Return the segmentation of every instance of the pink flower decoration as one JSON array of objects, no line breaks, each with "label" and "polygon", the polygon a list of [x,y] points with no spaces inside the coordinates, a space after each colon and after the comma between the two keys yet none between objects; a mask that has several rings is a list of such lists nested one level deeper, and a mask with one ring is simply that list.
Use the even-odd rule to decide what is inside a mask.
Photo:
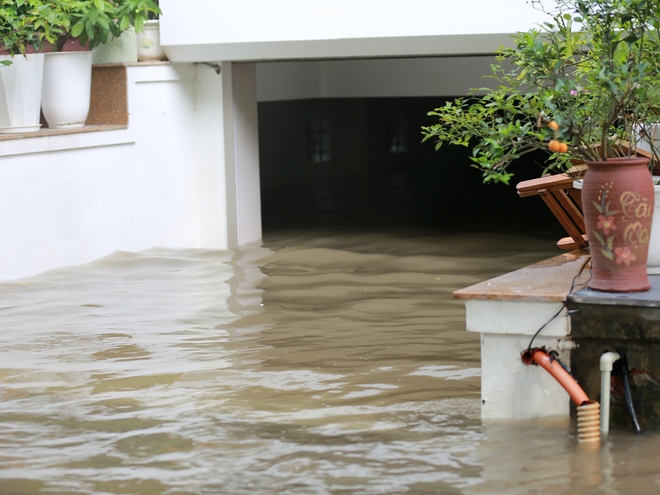
[{"label": "pink flower decoration", "polygon": [[607,217],[603,215],[599,215],[598,218],[599,220],[597,224],[597,228],[602,229],[605,235],[609,235],[611,230],[616,230],[616,226],[614,222],[615,218],[613,216]]},{"label": "pink flower decoration", "polygon": [[630,262],[635,260],[637,256],[630,252],[630,248],[626,247],[619,247],[614,249],[617,256],[616,263],[619,264],[624,263],[626,266],[630,264]]}]

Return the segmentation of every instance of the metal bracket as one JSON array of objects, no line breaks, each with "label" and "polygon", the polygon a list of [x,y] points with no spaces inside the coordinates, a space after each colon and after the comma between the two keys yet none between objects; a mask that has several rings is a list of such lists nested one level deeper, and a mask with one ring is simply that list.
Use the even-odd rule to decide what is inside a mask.
[{"label": "metal bracket", "polygon": [[214,69],[216,73],[217,74],[221,74],[221,66],[220,64],[216,64],[205,62],[201,62],[201,64],[206,65]]}]

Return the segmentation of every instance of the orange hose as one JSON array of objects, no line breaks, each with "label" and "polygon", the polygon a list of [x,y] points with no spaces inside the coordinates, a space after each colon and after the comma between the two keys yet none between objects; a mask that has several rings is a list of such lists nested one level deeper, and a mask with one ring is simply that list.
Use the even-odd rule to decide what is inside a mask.
[{"label": "orange hose", "polygon": [[585,403],[589,402],[589,398],[575,380],[557,361],[553,361],[547,353],[541,349],[527,350],[522,354],[522,359],[525,364],[530,364],[534,362],[550,373],[562,386],[566,390],[573,401],[578,407]]}]

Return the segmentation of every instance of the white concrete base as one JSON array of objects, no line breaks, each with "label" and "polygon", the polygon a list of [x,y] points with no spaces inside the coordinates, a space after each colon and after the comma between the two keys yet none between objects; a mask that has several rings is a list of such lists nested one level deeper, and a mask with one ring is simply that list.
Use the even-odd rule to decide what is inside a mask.
[{"label": "white concrete base", "polygon": [[[467,330],[481,333],[481,354],[482,376],[481,391],[483,420],[514,419],[528,419],[569,414],[570,399],[567,393],[555,379],[539,366],[522,364],[521,353],[528,347],[535,332],[563,308],[561,302],[544,302],[524,300],[466,300]],[[544,328],[532,345],[558,351],[561,360],[570,367],[570,350],[571,346],[569,320],[563,312]]]},{"label": "white concrete base", "polygon": [[[512,335],[481,334],[482,390],[482,419],[529,419],[557,415],[568,415],[570,403],[568,394],[555,379],[539,366],[522,364],[520,355],[522,350],[526,349],[530,340],[530,336]],[[534,345],[538,347],[544,346],[549,350],[560,350],[560,360],[570,366],[570,351],[564,348],[570,346],[570,341],[553,338],[537,338]]]}]

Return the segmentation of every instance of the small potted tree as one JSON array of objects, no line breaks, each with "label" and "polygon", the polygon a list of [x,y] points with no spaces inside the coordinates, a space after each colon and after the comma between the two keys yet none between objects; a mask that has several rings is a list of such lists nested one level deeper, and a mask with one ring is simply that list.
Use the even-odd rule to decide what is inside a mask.
[{"label": "small potted tree", "polygon": [[[514,36],[514,47],[501,49],[490,75],[497,83],[495,89],[487,89],[483,97],[459,98],[429,113],[439,120],[436,124],[423,128],[424,140],[436,140],[436,149],[447,143],[462,145],[474,144],[471,164],[483,172],[484,181],[509,183],[512,175],[508,166],[521,156],[536,150],[546,150],[549,155],[548,169],[563,166],[577,159],[588,163],[582,191],[582,201],[592,260],[591,289],[608,291],[643,291],[649,288],[646,265],[654,199],[653,184],[647,159],[636,157],[635,150],[642,131],[657,120],[660,97],[657,82],[660,75],[660,3],[656,0],[556,0],[557,9],[543,26]],[[531,0],[537,8],[543,8],[539,0]]]}]

